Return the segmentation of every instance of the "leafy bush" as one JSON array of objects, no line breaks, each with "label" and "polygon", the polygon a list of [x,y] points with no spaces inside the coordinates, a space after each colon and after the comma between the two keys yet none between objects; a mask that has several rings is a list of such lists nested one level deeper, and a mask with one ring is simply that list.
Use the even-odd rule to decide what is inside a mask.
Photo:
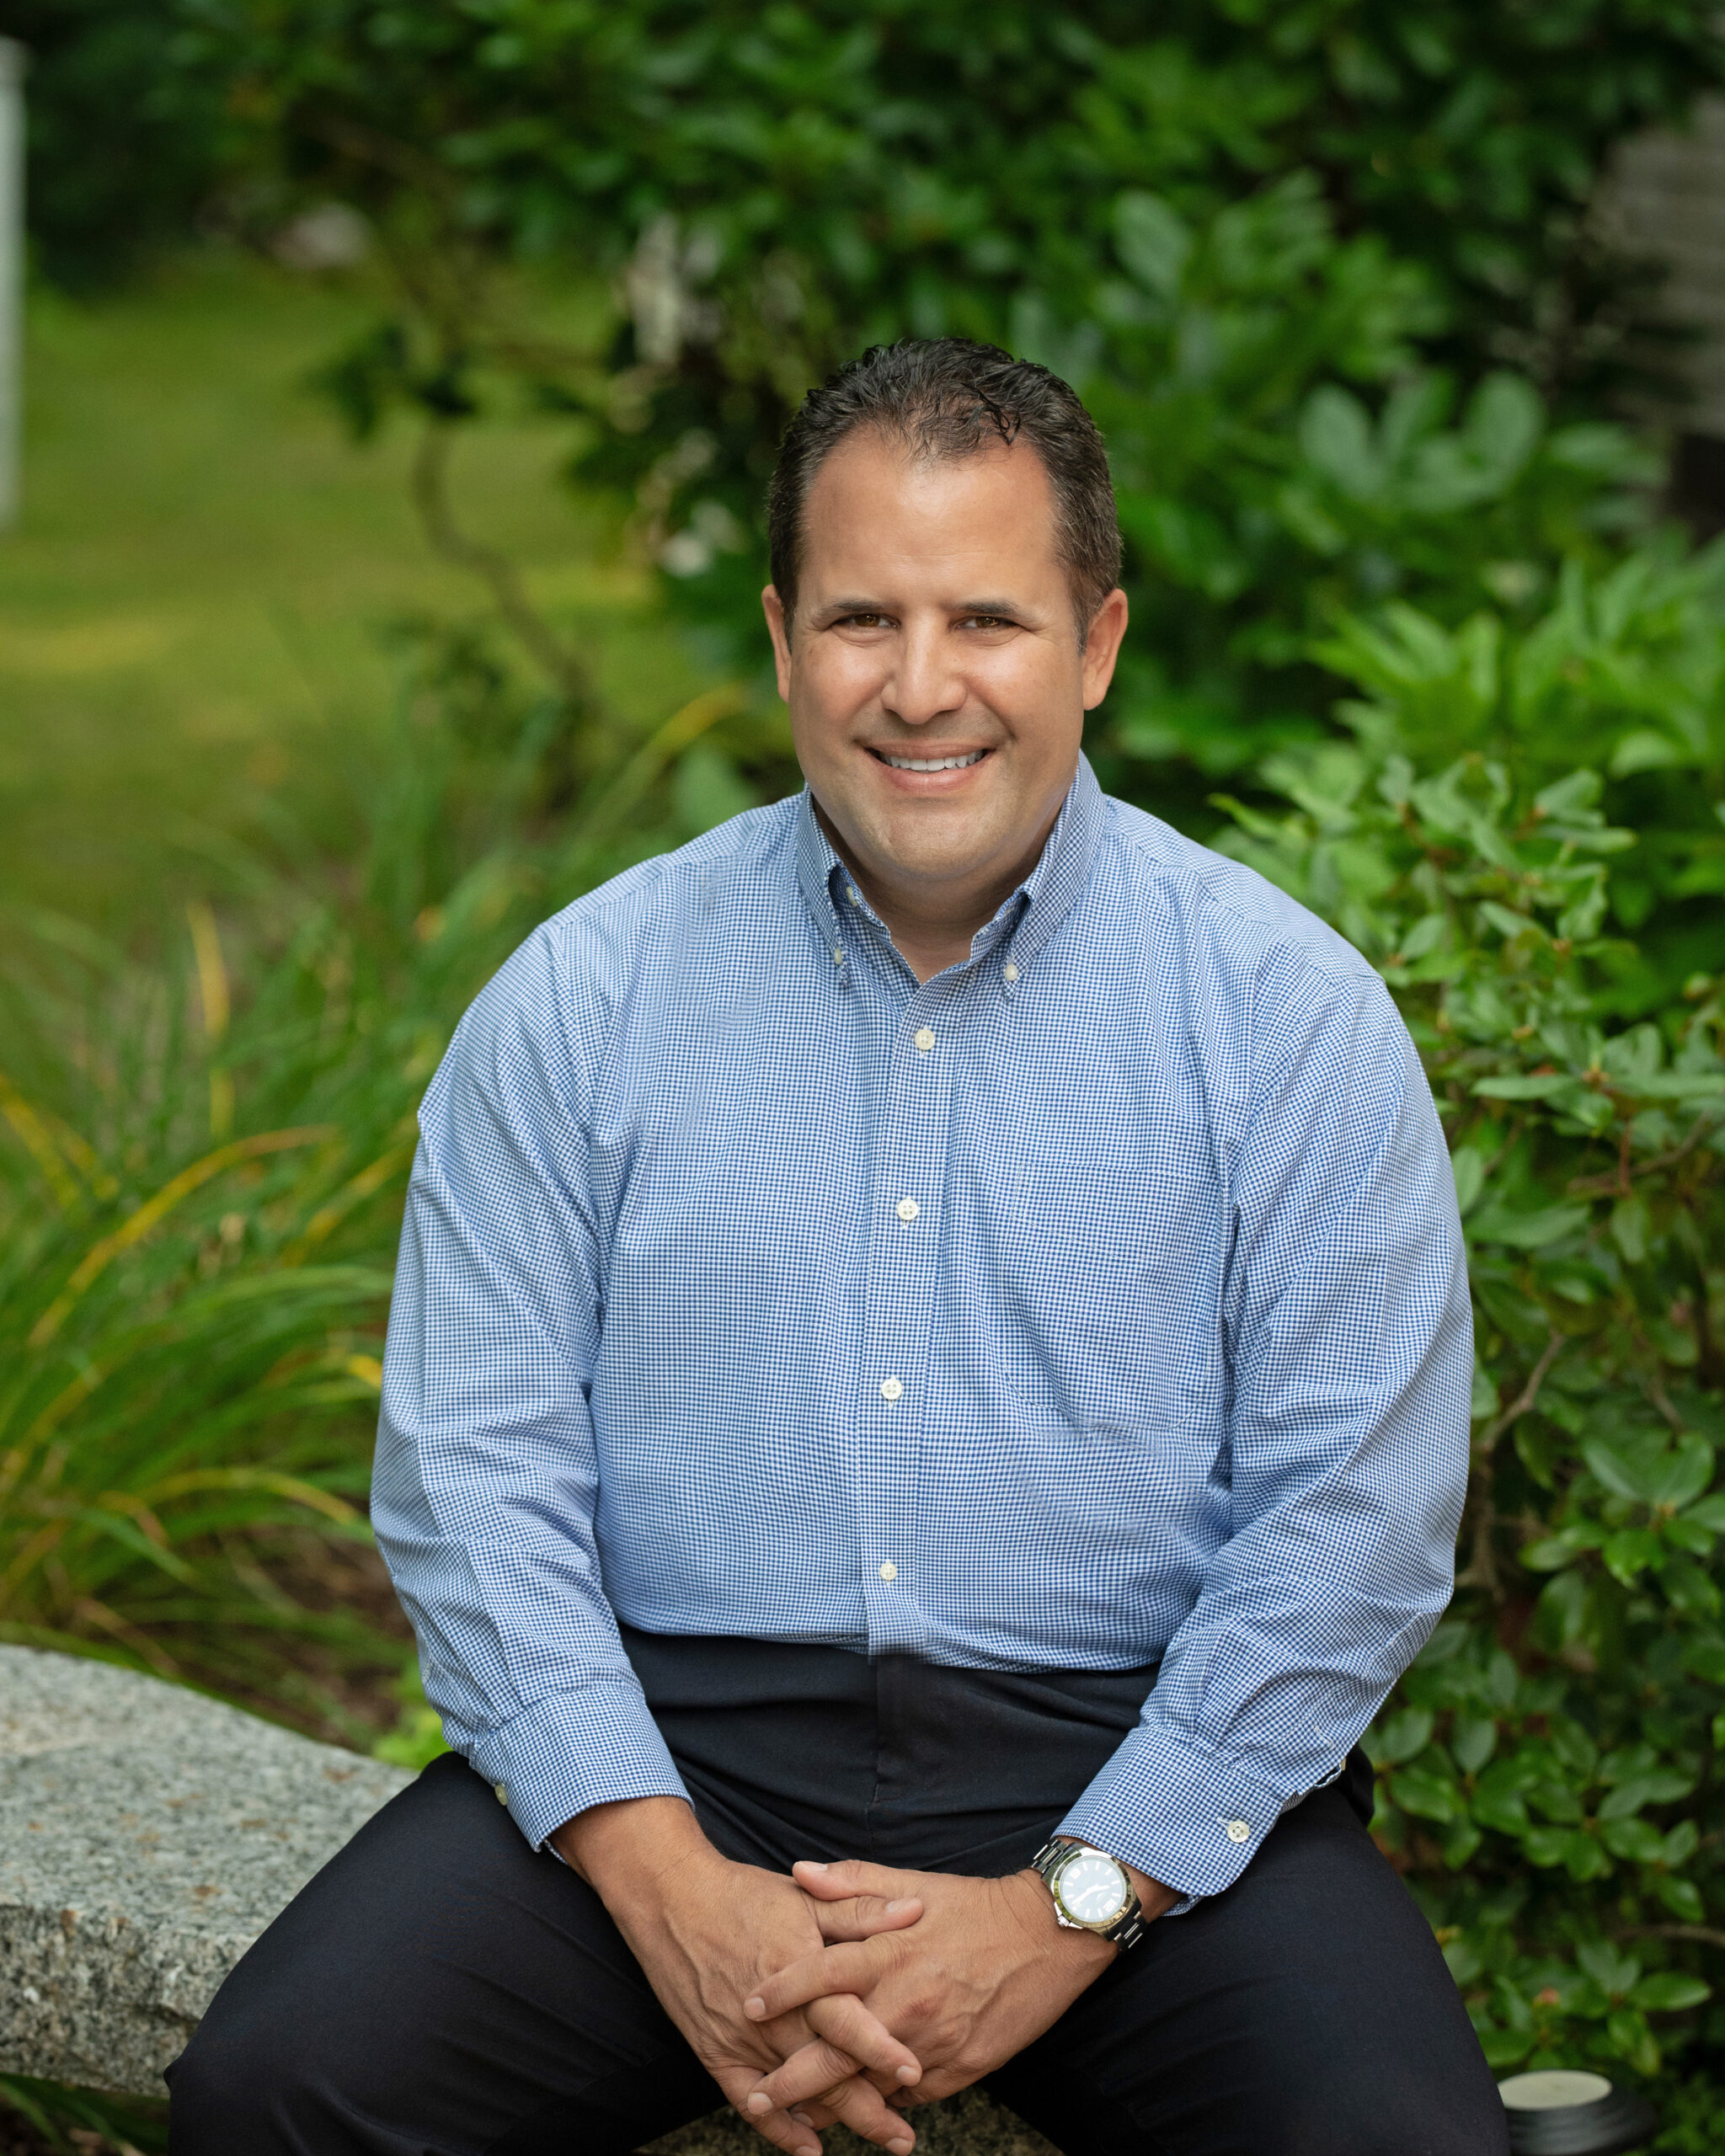
[{"label": "leafy bush", "polygon": [[[1221,842],[1327,917],[1374,961],[1396,995],[1424,1059],[1448,1132],[1469,1251],[1477,1330],[1473,1457],[1458,1599],[1370,1740],[1381,1773],[1378,1831],[1420,1891],[1495,2065],[1622,2062],[1647,2074],[1696,2025],[1669,2020],[1710,1998],[1696,1951],[1725,1944],[1725,1867],[1715,1826],[1725,1676],[1724,1528],[1725,1361],[1725,979],[1699,972],[1674,990],[1666,966],[1640,971],[1613,930],[1614,882],[1657,847],[1664,858],[1639,874],[1717,888],[1725,771],[1717,702],[1674,654],[1722,651],[1718,606],[1679,633],[1682,595],[1714,588],[1718,557],[1682,566],[1637,559],[1595,586],[1572,577],[1550,614],[1522,631],[1482,614],[1454,636],[1405,609],[1386,622],[1343,622],[1325,658],[1373,694],[1343,708],[1354,737],[1275,756],[1261,771],[1284,813],[1226,802],[1235,828]],[[1642,834],[1606,820],[1603,771],[1565,766],[1578,751],[1622,772],[1653,756],[1643,733],[1669,744],[1698,811]],[[1634,1022],[1617,1016],[1627,978],[1641,982]]]},{"label": "leafy bush", "polygon": [[[1720,78],[1725,45],[1706,8],[1578,0],[1561,8],[1388,9],[1375,0],[1192,0],[1146,22],[1121,0],[1050,11],[1018,4],[717,6],[656,0],[601,8],[523,0],[416,12],[370,0],[194,0],[210,65],[237,81],[260,170],[310,200],[336,193],[366,211],[399,273],[397,311],[328,369],[325,381],[360,429],[406,408],[435,435],[495,396],[527,392],[569,417],[573,473],[616,494],[682,611],[724,638],[729,665],[756,651],[763,480],[786,419],[809,384],[871,340],[953,330],[1002,341],[1067,373],[1104,419],[1118,465],[1140,653],[1115,700],[1135,721],[1124,782],[1201,818],[1204,777],[1248,763],[1273,734],[1322,731],[1328,689],[1307,659],[1308,640],[1336,604],[1372,605],[1394,590],[1451,622],[1511,589],[1536,599],[1565,554],[1601,563],[1654,468],[1598,421],[1596,363],[1631,312],[1589,251],[1582,210],[1611,143]],[[616,308],[609,350],[563,323],[570,286]],[[499,262],[539,264],[537,280],[497,275]]]}]

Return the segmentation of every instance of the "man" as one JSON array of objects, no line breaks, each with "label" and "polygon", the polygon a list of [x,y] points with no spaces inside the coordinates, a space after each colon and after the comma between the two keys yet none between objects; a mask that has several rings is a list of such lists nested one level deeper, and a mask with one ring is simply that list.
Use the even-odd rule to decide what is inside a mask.
[{"label": "man", "polygon": [[1370,1780],[1350,1748],[1445,1605],[1464,1474],[1471,1345],[1446,1151],[1417,1061],[1381,985],[1353,950],[1263,882],[1103,794],[1078,751],[1127,627],[1112,494],[1098,434],[1065,384],[991,349],[946,339],[872,352],[808,398],[774,479],[767,620],[807,791],[624,875],[545,925],[478,999],[426,1099],[391,1325],[373,1514],[456,1751],[370,1823],[246,1957],[174,2074],[176,2153],[624,2152],[728,2098],[775,2146],[814,2156],[830,2119],[909,2156],[916,2105],[983,2078],[1070,2155],[1473,2156],[1508,2148],[1503,2110],[1428,1927],[1365,1833]]}]

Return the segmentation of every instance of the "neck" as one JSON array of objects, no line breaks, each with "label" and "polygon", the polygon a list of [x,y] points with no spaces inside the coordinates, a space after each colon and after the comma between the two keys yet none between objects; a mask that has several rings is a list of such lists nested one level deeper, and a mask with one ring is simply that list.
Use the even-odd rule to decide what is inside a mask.
[{"label": "neck", "polygon": [[984,873],[950,882],[904,878],[863,863],[836,830],[818,801],[814,803],[818,822],[854,882],[889,932],[895,947],[920,983],[969,958],[973,938],[1035,866],[1058,816],[1058,811],[1017,863],[1005,873]]}]

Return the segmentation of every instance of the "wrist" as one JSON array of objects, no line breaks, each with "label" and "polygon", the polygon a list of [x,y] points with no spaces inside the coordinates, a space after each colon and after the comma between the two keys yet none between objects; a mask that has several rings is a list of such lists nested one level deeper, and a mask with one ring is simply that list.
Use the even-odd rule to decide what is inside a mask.
[{"label": "wrist", "polygon": [[1015,1876],[1010,1883],[1022,1892],[1021,1915],[1037,1957],[1087,1982],[1116,1958],[1119,1950],[1099,1934],[1060,1925],[1053,1894],[1044,1880],[1033,1869],[1027,1869]]},{"label": "wrist", "polygon": [[680,1797],[654,1796],[596,1806],[569,1820],[551,1837],[559,1854],[598,1893],[613,1918],[645,1920],[659,1915],[669,1903],[675,1882],[681,1882],[685,1892],[692,1872],[725,1862],[703,1833],[690,1806]]}]

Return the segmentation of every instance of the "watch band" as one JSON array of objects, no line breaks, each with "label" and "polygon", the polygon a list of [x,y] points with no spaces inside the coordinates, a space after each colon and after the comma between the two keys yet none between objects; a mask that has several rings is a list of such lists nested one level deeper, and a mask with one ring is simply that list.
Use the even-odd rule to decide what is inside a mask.
[{"label": "watch band", "polygon": [[[1089,1929],[1125,1951],[1136,1945],[1147,1932],[1141,1903],[1127,1878],[1128,1901],[1121,1913],[1106,1929],[1076,1924],[1061,1908],[1058,1896],[1055,1894],[1057,1920],[1065,1928]],[[1060,1862],[1072,1853],[1094,1846],[1066,1836],[1051,1838],[1031,1860],[1031,1865],[1055,1895],[1052,1875]],[[1105,1851],[1097,1851],[1119,1866],[1121,1861]]]}]

